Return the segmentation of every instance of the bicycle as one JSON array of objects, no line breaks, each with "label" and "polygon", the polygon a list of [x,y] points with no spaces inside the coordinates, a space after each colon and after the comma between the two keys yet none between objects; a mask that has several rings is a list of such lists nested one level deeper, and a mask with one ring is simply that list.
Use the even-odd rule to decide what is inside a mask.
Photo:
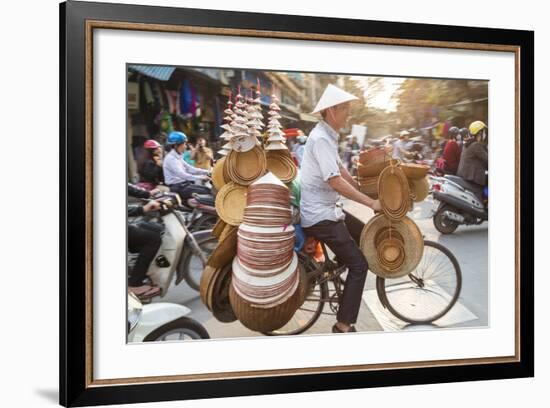
[{"label": "bicycle", "polygon": [[[454,306],[459,297],[462,285],[462,276],[459,264],[454,255],[444,246],[436,242],[425,240],[423,256],[415,270],[402,278],[394,279],[386,279],[376,276],[376,289],[379,300],[393,315],[405,322],[415,324],[428,324],[440,319]],[[347,268],[330,259],[326,246],[321,244],[326,262],[319,263],[303,252],[299,253],[299,260],[306,270],[309,286],[305,301],[288,323],[276,331],[263,333],[267,335],[293,335],[302,333],[311,328],[322,314],[336,315],[343,293],[345,282],[344,275]],[[326,303],[331,312],[323,312]],[[448,280],[449,284],[444,284]]]}]

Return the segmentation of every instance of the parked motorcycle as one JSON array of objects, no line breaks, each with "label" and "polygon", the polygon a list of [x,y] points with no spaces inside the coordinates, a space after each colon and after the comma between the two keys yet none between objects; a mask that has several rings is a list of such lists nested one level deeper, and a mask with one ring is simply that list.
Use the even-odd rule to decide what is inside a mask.
[{"label": "parked motorcycle", "polygon": [[[203,267],[206,263],[208,252],[202,249],[198,242],[207,237],[212,237],[211,230],[191,232],[188,227],[189,221],[186,217],[186,213],[182,212],[181,201],[176,193],[164,193],[154,199],[162,203],[161,211],[149,213],[131,221],[139,224],[145,222],[162,229],[162,240],[160,248],[148,270],[147,275],[155,285],[161,288],[161,297],[165,295],[176,273],[176,285],[185,280],[192,289],[198,290],[200,278],[186,270],[192,266],[188,260],[193,254]],[[128,253],[128,265],[130,269],[139,255],[134,253]]]},{"label": "parked motorcycle", "polygon": [[433,222],[436,229],[443,234],[450,234],[454,232],[459,225],[477,225],[488,220],[488,210],[486,205],[474,194],[475,188],[471,183],[457,176],[449,175],[442,177],[432,177],[432,192],[434,200],[433,213]]},{"label": "parked motorcycle", "polygon": [[155,303],[143,305],[140,301],[134,294],[129,292],[127,305],[128,311],[127,317],[128,331],[127,342],[171,341],[202,339],[209,339],[210,337],[206,329],[199,322],[186,316],[192,311],[185,306],[172,303]]}]

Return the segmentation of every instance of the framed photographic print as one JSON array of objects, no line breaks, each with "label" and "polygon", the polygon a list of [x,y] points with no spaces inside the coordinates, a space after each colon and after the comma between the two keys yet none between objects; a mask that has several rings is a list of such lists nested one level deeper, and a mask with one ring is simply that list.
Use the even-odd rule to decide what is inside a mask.
[{"label": "framed photographic print", "polygon": [[70,406],[142,402],[525,377],[534,376],[533,151],[534,32],[526,31],[67,1],[60,6],[61,87],[60,404]]}]

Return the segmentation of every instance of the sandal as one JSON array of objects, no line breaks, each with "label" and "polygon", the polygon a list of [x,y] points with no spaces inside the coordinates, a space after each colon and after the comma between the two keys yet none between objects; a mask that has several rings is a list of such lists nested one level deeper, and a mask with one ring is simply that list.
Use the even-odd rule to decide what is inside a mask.
[{"label": "sandal", "polygon": [[148,285],[141,285],[143,286],[135,287],[128,287],[129,290],[141,300],[148,299],[157,295],[162,291],[159,287]]},{"label": "sandal", "polygon": [[332,327],[332,332],[335,333],[344,333],[353,332],[357,332],[355,326],[350,326],[350,329],[346,331],[342,331],[337,325],[338,324],[334,324]]}]

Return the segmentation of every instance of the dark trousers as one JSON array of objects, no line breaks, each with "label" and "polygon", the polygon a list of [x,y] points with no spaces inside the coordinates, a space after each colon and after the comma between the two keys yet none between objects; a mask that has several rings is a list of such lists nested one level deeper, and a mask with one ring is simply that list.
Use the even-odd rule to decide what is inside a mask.
[{"label": "dark trousers", "polygon": [[362,297],[363,290],[368,270],[368,265],[367,261],[355,240],[350,233],[344,221],[337,222],[325,220],[318,223],[310,227],[304,229],[306,234],[314,237],[327,245],[336,256],[339,263],[348,266],[348,271],[344,288],[343,297],[337,315],[337,320],[342,323],[351,324],[356,323]]},{"label": "dark trousers", "polygon": [[134,225],[128,225],[128,247],[129,251],[135,253],[139,252],[139,254],[134,267],[130,274],[128,281],[128,286],[141,286],[146,277],[146,274],[149,267],[160,247],[161,243],[161,236],[160,232],[138,227]]},{"label": "dark trousers", "polygon": [[174,184],[169,186],[171,191],[176,193],[180,196],[181,200],[185,203],[192,197],[193,193],[204,194],[210,194],[211,192],[210,188],[204,186],[198,185],[191,183],[180,183],[178,184]]}]

